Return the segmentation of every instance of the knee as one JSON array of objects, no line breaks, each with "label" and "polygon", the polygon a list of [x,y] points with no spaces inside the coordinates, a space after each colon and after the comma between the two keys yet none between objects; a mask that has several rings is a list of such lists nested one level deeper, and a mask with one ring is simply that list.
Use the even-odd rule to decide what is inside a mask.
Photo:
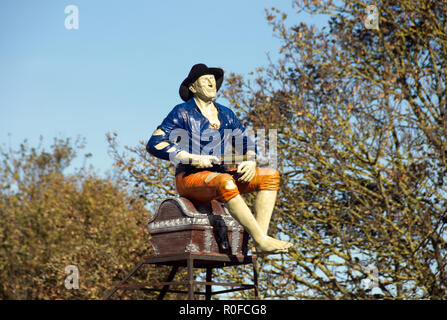
[{"label": "knee", "polygon": [[280,174],[278,170],[273,168],[265,168],[262,170],[260,188],[262,190],[278,190],[279,188],[280,178]]},{"label": "knee", "polygon": [[232,189],[237,188],[234,178],[229,174],[223,173],[225,174],[220,174],[212,179],[216,181],[214,182],[220,190],[228,190]]},{"label": "knee", "polygon": [[280,174],[278,170],[273,168],[265,168],[264,174],[270,176],[274,177],[278,179],[280,179]]},{"label": "knee", "polygon": [[215,183],[219,191],[221,196],[224,201],[227,201],[231,199],[239,194],[239,191],[234,179],[230,174],[221,174],[216,177],[212,180],[215,180],[214,184]]}]

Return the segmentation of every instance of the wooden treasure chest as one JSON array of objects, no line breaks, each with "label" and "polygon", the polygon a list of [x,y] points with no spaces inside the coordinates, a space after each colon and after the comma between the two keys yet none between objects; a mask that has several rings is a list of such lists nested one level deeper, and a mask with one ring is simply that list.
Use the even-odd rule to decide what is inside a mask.
[{"label": "wooden treasure chest", "polygon": [[205,253],[223,253],[233,255],[247,255],[248,247],[248,234],[244,229],[229,213],[227,208],[221,202],[214,200],[206,204],[194,204],[189,200],[183,197],[170,197],[165,199],[160,203],[156,212],[148,222],[148,227],[152,240],[152,246],[156,255],[177,254],[188,252]]}]

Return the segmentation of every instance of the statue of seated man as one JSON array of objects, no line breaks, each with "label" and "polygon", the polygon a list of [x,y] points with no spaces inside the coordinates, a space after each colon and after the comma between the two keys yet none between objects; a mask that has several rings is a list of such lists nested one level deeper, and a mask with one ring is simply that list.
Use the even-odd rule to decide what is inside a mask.
[{"label": "statue of seated man", "polygon": [[[177,163],[176,170],[176,189],[180,195],[189,199],[194,202],[209,202],[214,199],[225,202],[230,213],[245,229],[253,239],[257,253],[285,253],[293,244],[267,236],[267,233],[279,187],[280,174],[276,169],[268,168],[260,168],[256,166],[256,149],[252,140],[244,134],[245,129],[235,115],[232,110],[213,101],[222,83],[224,72],[219,68],[209,68],[203,64],[196,64],[192,68],[188,76],[182,83],[179,90],[180,96],[184,102],[174,107],[153,134],[147,144],[146,150],[154,156],[159,158]],[[222,161],[222,156],[225,152],[224,145],[232,144],[233,149],[236,139],[243,137],[237,141],[242,141],[242,152],[245,157],[244,161],[240,162],[234,171],[229,170]],[[256,216],[254,216],[240,194],[257,192],[254,208]],[[210,136],[217,137],[215,144],[210,148]],[[180,136],[183,141],[183,145],[178,141]]]}]

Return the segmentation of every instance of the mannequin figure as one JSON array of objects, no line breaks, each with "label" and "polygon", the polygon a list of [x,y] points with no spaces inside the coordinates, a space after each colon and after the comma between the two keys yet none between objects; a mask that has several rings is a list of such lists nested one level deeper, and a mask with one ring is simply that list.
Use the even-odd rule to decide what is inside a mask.
[{"label": "mannequin figure", "polygon": [[[196,202],[208,202],[214,199],[224,202],[230,213],[245,229],[252,236],[257,252],[266,254],[285,253],[291,247],[291,243],[270,237],[267,234],[279,187],[280,174],[276,169],[268,168],[260,168],[256,166],[256,152],[253,147],[253,142],[248,138],[243,141],[243,150],[246,160],[240,162],[232,174],[221,161],[220,154],[205,154],[194,152],[188,148],[182,148],[169,137],[174,129],[183,129],[190,138],[194,133],[201,134],[205,130],[212,130],[221,137],[221,143],[228,142],[233,138],[225,134],[232,128],[237,135],[244,135],[245,129],[230,109],[213,101],[223,81],[223,70],[219,68],[209,68],[203,64],[198,64],[193,66],[188,76],[181,84],[179,94],[185,102],[174,107],[151,137],[147,145],[147,151],[157,157],[179,163],[176,169],[176,188],[180,195],[188,198]],[[257,192],[255,203],[255,217],[241,195],[248,192]],[[209,141],[201,142],[200,147],[201,152]]]}]

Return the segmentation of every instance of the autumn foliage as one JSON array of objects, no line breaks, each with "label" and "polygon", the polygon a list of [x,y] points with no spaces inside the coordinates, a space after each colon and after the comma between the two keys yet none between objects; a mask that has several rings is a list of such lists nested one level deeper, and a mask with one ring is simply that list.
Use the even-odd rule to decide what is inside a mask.
[{"label": "autumn foliage", "polygon": [[[282,43],[278,59],[260,67],[248,77],[228,72],[221,95],[239,116],[245,125],[254,129],[276,129],[278,134],[277,162],[282,182],[269,234],[294,242],[294,249],[288,254],[259,258],[261,298],[303,299],[447,299],[447,116],[446,112],[447,0],[356,1],[304,0],[293,2],[297,15],[292,18],[275,8],[266,11],[267,20]],[[147,155],[143,140],[137,146],[120,148],[116,134],[107,134],[110,150],[115,161],[116,177],[101,178],[84,168],[69,174],[65,171],[83,143],[56,139],[49,152],[22,144],[19,150],[2,150],[0,157],[0,299],[53,299],[100,298],[110,286],[124,276],[139,258],[150,251],[150,240],[146,228],[146,221],[155,205],[166,196],[175,194],[173,165]],[[81,278],[79,290],[67,290],[64,286],[66,265],[78,265]],[[215,277],[226,281],[251,279],[250,269],[231,269],[215,272]],[[300,14],[305,12],[330,17],[324,30],[299,21]],[[366,28],[367,4],[375,5],[378,11],[378,29]],[[158,278],[161,270],[148,269],[148,273],[139,274],[140,280]],[[250,293],[240,292],[234,298],[252,298]],[[251,204],[253,196],[248,194],[245,199]]]},{"label": "autumn foliage", "polygon": [[[282,175],[282,184],[273,231],[294,242],[295,250],[281,259],[269,258],[265,265],[264,292],[267,297],[370,299],[374,298],[397,299],[445,299],[447,295],[447,252],[446,179],[447,151],[446,78],[447,38],[447,1],[294,1],[295,11],[330,15],[329,24],[324,30],[301,22],[274,8],[267,10],[267,18],[282,43],[279,60],[259,69],[250,79],[234,74],[228,79],[225,94],[231,104],[239,110],[246,123],[254,128],[278,128],[278,161]],[[379,29],[366,28],[367,4],[376,5]]]},{"label": "autumn foliage", "polygon": [[[48,151],[42,147],[32,148],[25,141],[18,150],[1,150],[0,177],[0,299],[99,299],[134,266],[142,256],[150,252],[150,243],[146,225],[149,214],[140,198],[124,187],[118,176],[111,178],[100,178],[90,169],[82,168],[70,173],[65,172],[84,145],[81,140],[56,139]],[[65,268],[72,265],[79,269],[79,289],[66,289],[65,280],[70,274],[65,272]],[[149,278],[156,279],[160,271],[149,268],[135,278],[141,281]],[[138,298],[142,295],[134,294],[129,297]]]}]

